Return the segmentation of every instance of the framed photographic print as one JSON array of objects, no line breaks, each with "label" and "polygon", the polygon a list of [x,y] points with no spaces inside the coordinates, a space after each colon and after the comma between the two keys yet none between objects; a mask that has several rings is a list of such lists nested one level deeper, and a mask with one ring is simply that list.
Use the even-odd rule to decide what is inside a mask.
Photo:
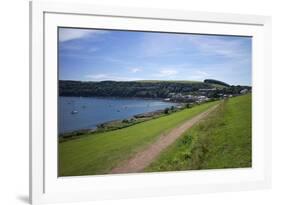
[{"label": "framed photographic print", "polygon": [[242,190],[270,187],[271,179],[271,85],[270,81],[271,69],[271,54],[270,17],[248,15],[224,14],[153,9],[122,8],[80,4],[33,2],[30,5],[30,58],[30,89],[31,93],[30,104],[31,108],[30,123],[30,199],[33,204],[106,199]]}]

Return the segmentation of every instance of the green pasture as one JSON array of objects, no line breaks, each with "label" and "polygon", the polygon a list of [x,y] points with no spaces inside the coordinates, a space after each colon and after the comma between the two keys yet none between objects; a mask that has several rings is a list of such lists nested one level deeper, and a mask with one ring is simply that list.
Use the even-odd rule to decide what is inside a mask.
[{"label": "green pasture", "polygon": [[230,98],[221,103],[216,111],[212,113],[206,118],[189,130],[172,145],[162,152],[158,158],[148,167],[144,170],[148,172],[155,171],[168,171],[209,169],[232,168],[236,168],[251,167],[252,161],[252,154],[251,109],[251,94]]}]

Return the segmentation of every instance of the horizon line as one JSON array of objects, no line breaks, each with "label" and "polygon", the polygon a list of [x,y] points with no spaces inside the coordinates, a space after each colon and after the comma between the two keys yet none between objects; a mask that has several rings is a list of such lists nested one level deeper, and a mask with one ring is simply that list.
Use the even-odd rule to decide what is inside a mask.
[{"label": "horizon line", "polygon": [[[69,81],[86,82],[98,82],[96,83],[103,82],[136,82],[147,81],[168,82],[189,82],[204,83],[204,79],[203,81],[197,80],[152,80],[154,79],[148,80],[103,80],[99,81],[89,80],[80,80],[64,79],[57,79],[60,81]],[[229,84],[231,86],[247,86],[252,87],[252,85],[238,84]],[[224,83],[226,83],[228,84],[227,82],[220,80],[217,81],[220,81]],[[218,79],[210,79],[212,80],[216,80]],[[206,78],[205,80],[207,80]]]}]

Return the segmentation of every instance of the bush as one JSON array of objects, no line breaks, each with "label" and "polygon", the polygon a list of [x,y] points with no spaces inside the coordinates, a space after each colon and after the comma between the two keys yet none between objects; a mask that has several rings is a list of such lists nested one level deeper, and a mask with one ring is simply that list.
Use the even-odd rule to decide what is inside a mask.
[{"label": "bush", "polygon": [[165,108],[164,113],[167,114],[169,113],[169,108]]},{"label": "bush", "polygon": [[101,123],[103,124],[98,125],[99,128],[104,128],[105,126],[105,124]]},{"label": "bush", "polygon": [[125,119],[121,122],[125,123],[129,123],[129,120],[127,119]]}]

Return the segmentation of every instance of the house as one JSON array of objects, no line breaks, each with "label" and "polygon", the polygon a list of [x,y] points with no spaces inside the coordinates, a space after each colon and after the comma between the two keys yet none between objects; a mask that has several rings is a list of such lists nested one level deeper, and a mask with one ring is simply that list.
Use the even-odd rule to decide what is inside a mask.
[{"label": "house", "polygon": [[248,89],[244,89],[240,91],[240,94],[244,94],[248,93]]}]

